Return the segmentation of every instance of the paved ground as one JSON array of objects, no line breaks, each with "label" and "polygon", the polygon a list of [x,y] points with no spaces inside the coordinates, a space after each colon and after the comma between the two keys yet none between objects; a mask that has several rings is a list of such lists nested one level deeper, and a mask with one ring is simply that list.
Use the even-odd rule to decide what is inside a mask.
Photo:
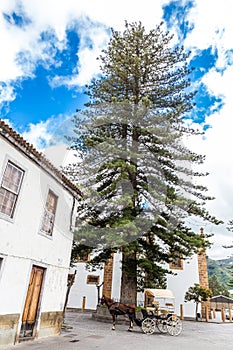
[{"label": "paved ground", "polygon": [[71,328],[65,328],[60,336],[51,337],[18,344],[14,346],[1,347],[1,350],[74,350],[92,350],[96,349],[107,350],[153,350],[157,349],[168,350],[212,350],[233,349],[233,323],[212,323],[188,321],[183,321],[183,331],[179,336],[175,337],[168,334],[162,334],[157,331],[151,335],[143,334],[139,327],[135,326],[133,332],[127,332],[127,325],[117,325],[115,331],[111,331],[111,324],[92,320],[90,313],[72,312],[66,314],[65,324],[73,327]]}]

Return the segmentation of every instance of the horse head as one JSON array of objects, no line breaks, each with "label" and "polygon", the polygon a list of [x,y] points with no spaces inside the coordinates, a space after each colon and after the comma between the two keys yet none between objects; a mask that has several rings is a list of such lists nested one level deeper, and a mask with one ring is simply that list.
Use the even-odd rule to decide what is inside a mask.
[{"label": "horse head", "polygon": [[106,300],[104,294],[100,300],[100,304],[103,305],[105,304]]},{"label": "horse head", "polygon": [[111,298],[107,297],[106,297],[104,294],[100,300],[100,303],[101,305],[106,304],[108,307],[114,303],[114,302]]}]

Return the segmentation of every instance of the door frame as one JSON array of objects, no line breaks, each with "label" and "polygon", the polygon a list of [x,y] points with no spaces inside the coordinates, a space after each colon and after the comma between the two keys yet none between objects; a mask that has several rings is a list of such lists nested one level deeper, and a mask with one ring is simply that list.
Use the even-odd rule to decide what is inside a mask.
[{"label": "door frame", "polygon": [[[47,269],[45,266],[41,265],[36,262],[32,262],[30,265],[30,269],[28,275],[27,282],[25,290],[22,308],[21,315],[21,322],[20,322],[16,341],[18,342],[29,339],[33,340],[38,334],[38,323],[40,314],[41,304],[43,294],[45,279]],[[33,270],[33,268],[38,268],[39,270],[43,270],[42,281],[41,281],[39,294],[38,301],[36,309],[35,317],[35,321],[33,327],[32,333],[30,337],[24,336],[21,335],[21,331],[23,323],[23,320],[22,320],[26,304],[29,288],[31,278]]]}]

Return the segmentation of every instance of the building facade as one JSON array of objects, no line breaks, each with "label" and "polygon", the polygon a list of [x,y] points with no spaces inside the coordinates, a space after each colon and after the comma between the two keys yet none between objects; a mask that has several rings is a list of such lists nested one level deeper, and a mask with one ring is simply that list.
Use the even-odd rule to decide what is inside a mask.
[{"label": "building facade", "polygon": [[73,238],[72,228],[75,222],[76,202],[81,194],[78,189],[41,154],[10,127],[0,120],[0,252],[0,345],[13,344],[23,340],[52,335],[59,333],[63,318],[63,310],[67,286],[67,278],[69,270],[71,249]]},{"label": "building facade", "polygon": [[[97,304],[98,294],[97,296],[98,288],[96,287],[100,286],[100,295],[104,294],[107,296],[120,301],[121,271],[121,253],[115,253],[106,266],[103,266],[103,269],[94,272],[90,272],[85,269],[85,262],[78,262],[74,268],[77,272],[75,282],[71,289],[68,304],[68,308],[82,308],[82,301],[85,296],[85,305],[87,309],[95,309]],[[181,304],[184,312],[184,317],[189,318],[195,318],[195,302],[184,302],[185,294],[189,287],[194,285],[196,283],[203,285],[203,275],[208,278],[207,269],[207,264],[203,263],[206,258],[205,252],[202,254],[195,255],[188,260],[178,259],[165,267],[175,274],[167,274],[167,289],[171,290],[175,298],[175,313],[180,315],[181,311]],[[144,306],[144,293],[138,293],[137,300],[138,306]],[[91,285],[88,282],[91,275],[95,275],[95,279]],[[201,259],[203,264],[200,264]]]}]

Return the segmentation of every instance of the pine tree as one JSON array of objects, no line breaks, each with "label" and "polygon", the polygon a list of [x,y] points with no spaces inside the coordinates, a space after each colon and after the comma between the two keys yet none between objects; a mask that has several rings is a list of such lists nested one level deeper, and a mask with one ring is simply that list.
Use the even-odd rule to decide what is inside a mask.
[{"label": "pine tree", "polygon": [[194,183],[192,179],[207,175],[191,170],[192,164],[203,164],[204,156],[193,153],[182,144],[183,134],[195,134],[194,130],[187,130],[183,125],[183,120],[194,107],[193,100],[195,92],[191,91],[191,83],[189,79],[190,70],[187,62],[189,54],[184,51],[183,47],[173,47],[171,33],[163,31],[163,23],[147,33],[141,22],[128,24],[126,21],[123,33],[113,30],[110,42],[99,58],[102,74],[100,78],[94,79],[87,89],[89,100],[86,110],[79,113],[74,118],[77,137],[71,140],[73,148],[79,151],[81,162],[66,168],[66,173],[81,183],[85,196],[78,209],[76,241],[94,249],[93,265],[97,266],[120,249],[123,255],[122,264],[121,301],[136,302],[136,288],[165,286],[165,274],[169,272],[164,266],[176,257],[189,257],[203,245],[208,245],[208,242],[185,225],[186,216],[195,216],[219,224],[218,220],[210,215],[205,208],[205,202],[213,198],[206,195],[207,188]]},{"label": "pine tree", "polygon": [[215,274],[210,277],[209,278],[209,287],[212,292],[213,296],[222,295],[229,297],[230,295],[229,291],[228,291],[227,287],[224,283],[220,283],[216,275]]},{"label": "pine tree", "polygon": [[196,306],[195,315],[196,313],[196,321],[198,321],[198,305],[203,301],[207,301],[208,299],[208,298],[212,297],[212,291],[209,289],[204,288],[198,284],[194,284],[194,286],[189,287],[189,288],[185,295],[185,302],[191,301],[195,302]]}]

